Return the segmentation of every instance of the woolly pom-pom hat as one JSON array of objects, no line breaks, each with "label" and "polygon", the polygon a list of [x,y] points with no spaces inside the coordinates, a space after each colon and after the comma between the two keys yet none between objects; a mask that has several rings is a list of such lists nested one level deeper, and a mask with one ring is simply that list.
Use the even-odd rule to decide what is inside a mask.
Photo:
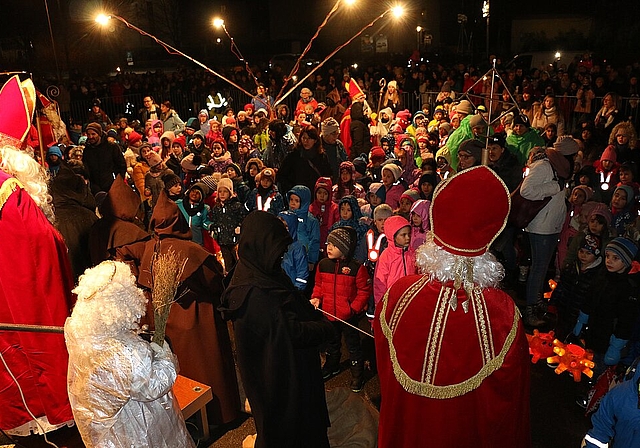
[{"label": "woolly pom-pom hat", "polygon": [[[508,189],[494,171],[482,165],[467,169],[441,182],[434,193],[430,213],[430,219],[434,242],[448,252],[457,255],[469,257],[482,255],[505,227],[510,208],[510,197]],[[482,188],[477,187],[482,184]]]}]

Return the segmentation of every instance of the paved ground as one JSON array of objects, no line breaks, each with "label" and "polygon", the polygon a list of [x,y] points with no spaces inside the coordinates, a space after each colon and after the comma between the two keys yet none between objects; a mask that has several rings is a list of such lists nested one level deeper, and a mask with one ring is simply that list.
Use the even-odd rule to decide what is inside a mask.
[{"label": "paved ground", "polygon": [[[578,447],[583,436],[590,426],[590,422],[584,415],[582,410],[575,403],[577,385],[567,373],[559,376],[542,361],[531,367],[531,419],[533,448],[559,448]],[[199,447],[222,448],[238,448],[242,446],[242,440],[248,435],[255,433],[253,419],[245,413],[241,419],[226,427],[211,427],[211,439],[197,442]],[[58,431],[48,437],[61,448],[80,448],[84,447],[75,427]],[[367,382],[361,394],[377,408],[380,402],[379,383],[377,377],[370,369],[367,373]],[[339,387],[348,387],[350,379],[347,363],[343,361],[343,372],[326,382],[327,389]],[[31,448],[44,448],[48,446],[39,435],[19,440],[20,446]],[[517,291],[510,291],[513,297],[521,296],[521,284]],[[371,341],[365,341],[365,348],[372,350]],[[366,328],[368,324],[363,320],[361,327]],[[0,444],[7,443],[0,435]],[[188,422],[189,429],[193,429],[191,422]],[[515,299],[520,307],[524,304]]]}]

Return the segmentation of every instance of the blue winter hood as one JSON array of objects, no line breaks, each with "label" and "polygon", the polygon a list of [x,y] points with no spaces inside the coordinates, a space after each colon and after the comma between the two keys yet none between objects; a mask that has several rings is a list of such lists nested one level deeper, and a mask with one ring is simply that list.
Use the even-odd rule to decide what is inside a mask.
[{"label": "blue winter hood", "polygon": [[289,233],[293,240],[297,242],[297,235],[298,219],[296,214],[292,211],[286,210],[278,214],[278,217],[285,221]]},{"label": "blue winter hood", "polygon": [[296,185],[290,190],[286,193],[287,202],[288,204],[291,194],[294,194],[300,198],[300,208],[295,211],[296,214],[303,217],[307,215],[311,201],[311,192],[308,187],[301,185]]}]

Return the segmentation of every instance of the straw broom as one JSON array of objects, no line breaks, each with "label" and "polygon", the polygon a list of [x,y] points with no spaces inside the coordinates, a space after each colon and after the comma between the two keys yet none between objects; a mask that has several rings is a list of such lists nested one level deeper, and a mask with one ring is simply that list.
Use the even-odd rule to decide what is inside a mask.
[{"label": "straw broom", "polygon": [[155,330],[152,341],[161,346],[163,345],[165,337],[166,326],[172,304],[175,300],[176,293],[187,261],[187,259],[180,256],[171,248],[166,253],[162,254],[157,251],[153,254],[151,266],[152,288],[152,303],[154,315]]}]

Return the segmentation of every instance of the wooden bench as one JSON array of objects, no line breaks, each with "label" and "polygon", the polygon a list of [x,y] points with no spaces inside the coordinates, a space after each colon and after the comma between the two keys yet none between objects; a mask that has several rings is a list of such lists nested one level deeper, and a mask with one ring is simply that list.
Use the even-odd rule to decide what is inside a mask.
[{"label": "wooden bench", "polygon": [[182,412],[183,417],[185,420],[197,413],[199,413],[197,417],[199,429],[201,432],[204,440],[208,440],[210,435],[206,406],[213,398],[211,387],[180,375],[179,374],[173,387],[173,391]]}]

